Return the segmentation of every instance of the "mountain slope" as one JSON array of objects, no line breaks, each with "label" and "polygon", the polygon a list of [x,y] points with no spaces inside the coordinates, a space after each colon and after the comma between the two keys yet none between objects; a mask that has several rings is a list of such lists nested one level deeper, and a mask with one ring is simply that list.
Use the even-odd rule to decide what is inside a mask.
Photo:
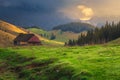
[{"label": "mountain slope", "polygon": [[46,34],[48,32],[40,28],[28,28],[26,29],[37,34]]},{"label": "mountain slope", "polygon": [[26,32],[19,28],[14,25],[11,24],[4,21],[0,20],[0,30],[11,33],[11,34],[16,33],[26,33]]},{"label": "mountain slope", "polygon": [[70,23],[62,25],[57,26],[52,29],[54,30],[58,30],[65,31],[69,31],[77,33],[81,33],[79,32],[90,30],[95,28],[95,27],[87,23],[75,22],[71,23]]},{"label": "mountain slope", "polygon": [[67,42],[70,38],[71,40],[75,39],[76,40],[81,33],[76,33],[68,31],[64,32],[60,30],[53,30],[48,33],[53,34],[57,37],[53,40],[65,42]]}]

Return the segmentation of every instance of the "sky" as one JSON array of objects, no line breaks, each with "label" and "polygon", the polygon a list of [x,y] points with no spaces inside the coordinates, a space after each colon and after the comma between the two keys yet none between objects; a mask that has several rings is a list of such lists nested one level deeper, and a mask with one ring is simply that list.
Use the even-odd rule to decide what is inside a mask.
[{"label": "sky", "polygon": [[44,28],[45,29],[50,29],[53,27],[58,25],[67,23],[72,22],[86,22],[95,25],[102,25],[107,21],[119,21],[120,15],[120,0],[0,0],[0,19],[11,23],[16,25],[24,27],[29,26],[40,26]]}]

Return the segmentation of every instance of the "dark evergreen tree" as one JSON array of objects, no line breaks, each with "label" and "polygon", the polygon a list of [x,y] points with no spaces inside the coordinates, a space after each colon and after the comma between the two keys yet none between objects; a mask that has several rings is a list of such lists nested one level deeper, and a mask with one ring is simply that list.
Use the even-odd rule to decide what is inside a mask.
[{"label": "dark evergreen tree", "polygon": [[115,39],[120,37],[120,22],[116,24],[113,22],[111,23],[113,24],[111,24],[107,22],[106,23],[106,24],[100,28],[96,28],[93,30],[88,31],[87,34],[82,34],[79,36],[77,41],[73,41],[71,40],[69,41],[69,45],[81,45],[79,46],[85,45],[98,44],[102,44]]},{"label": "dark evergreen tree", "polygon": [[52,32],[50,39],[50,40],[54,40],[56,37]]}]

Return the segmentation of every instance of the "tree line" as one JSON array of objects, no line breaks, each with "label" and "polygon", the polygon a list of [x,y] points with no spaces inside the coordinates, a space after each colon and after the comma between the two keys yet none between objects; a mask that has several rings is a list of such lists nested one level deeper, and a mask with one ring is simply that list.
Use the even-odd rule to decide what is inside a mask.
[{"label": "tree line", "polygon": [[111,41],[120,37],[120,22],[119,22],[115,24],[114,22],[110,23],[106,22],[106,24],[100,28],[97,27],[93,30],[86,31],[88,32],[85,34],[81,33],[81,35],[79,36],[77,40],[70,40],[64,44],[67,45],[71,46],[78,45],[82,46],[85,45],[90,45],[97,44],[101,44]]}]

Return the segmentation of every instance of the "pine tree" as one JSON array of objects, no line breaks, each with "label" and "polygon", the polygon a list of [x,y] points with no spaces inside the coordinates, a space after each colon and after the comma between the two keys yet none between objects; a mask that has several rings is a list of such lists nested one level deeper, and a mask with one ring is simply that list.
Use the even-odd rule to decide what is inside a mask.
[{"label": "pine tree", "polygon": [[106,24],[100,28],[96,28],[93,30],[87,31],[87,34],[86,35],[82,34],[79,36],[77,41],[73,40],[74,41],[70,40],[69,40],[68,44],[71,45],[80,45],[80,46],[84,45],[99,44],[105,43],[109,41],[113,40],[120,37],[120,22],[116,24],[113,22],[111,23],[113,24],[111,24],[107,22],[106,23]]}]

